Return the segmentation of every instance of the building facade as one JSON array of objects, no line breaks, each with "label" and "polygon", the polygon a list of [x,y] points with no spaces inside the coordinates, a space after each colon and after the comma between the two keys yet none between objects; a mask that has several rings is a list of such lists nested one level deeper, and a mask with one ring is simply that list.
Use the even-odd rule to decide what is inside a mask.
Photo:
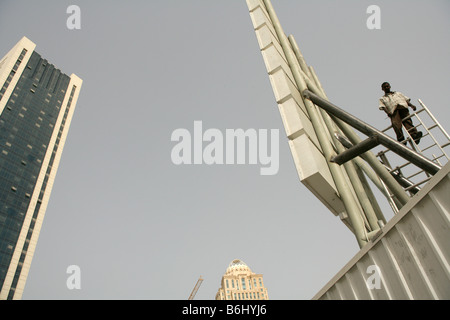
[{"label": "building facade", "polygon": [[75,75],[67,76],[34,51],[36,45],[24,36],[0,61],[0,299],[17,299],[21,298],[55,177],[79,93],[83,81]]},{"label": "building facade", "polygon": [[231,262],[221,280],[221,287],[219,288],[215,298],[217,300],[269,300],[267,288],[264,287],[263,276],[262,274],[254,274],[251,270],[243,261],[236,259]]}]

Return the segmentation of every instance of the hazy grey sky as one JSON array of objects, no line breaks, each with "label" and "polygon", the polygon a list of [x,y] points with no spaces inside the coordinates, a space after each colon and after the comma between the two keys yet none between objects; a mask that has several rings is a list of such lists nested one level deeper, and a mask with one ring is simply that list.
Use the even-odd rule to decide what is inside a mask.
[{"label": "hazy grey sky", "polygon": [[[359,251],[357,241],[344,224],[324,207],[299,181],[245,1],[163,0],[142,1],[32,1],[2,0],[0,4],[0,57],[25,36],[37,44],[36,51],[67,74],[75,73],[84,81],[22,299],[187,299],[200,274],[205,279],[195,299],[213,299],[228,264],[234,259],[243,259],[254,272],[263,274],[270,299],[310,299]],[[414,100],[422,99],[440,120],[448,116],[450,2],[446,0],[422,1],[401,0],[353,1],[349,0],[295,1],[272,1],[285,31],[294,35],[309,65],[314,67],[331,101],[380,129],[389,125],[386,116],[377,109],[381,82],[387,81]],[[280,129],[279,172],[272,176],[260,176],[260,165],[173,165],[171,133],[181,127],[193,132],[194,121],[202,121],[203,129]],[[366,8],[372,4],[381,7],[381,30],[368,30]],[[81,7],[81,30],[69,30],[66,25],[68,5]],[[69,290],[66,284],[70,264],[81,267],[81,290]],[[393,216],[384,202],[387,218]]]}]

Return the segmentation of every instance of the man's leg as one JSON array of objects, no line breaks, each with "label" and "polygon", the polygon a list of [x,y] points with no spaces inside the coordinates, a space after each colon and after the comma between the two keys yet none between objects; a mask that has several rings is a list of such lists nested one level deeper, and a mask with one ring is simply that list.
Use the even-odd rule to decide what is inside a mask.
[{"label": "man's leg", "polygon": [[[402,125],[402,119],[397,108],[392,115],[391,120],[392,126],[396,135],[397,139],[397,141],[401,142],[405,139],[403,134]],[[406,144],[406,142],[403,143]]]},{"label": "man's leg", "polygon": [[[413,139],[414,139],[416,144],[419,144],[421,138],[423,134],[414,127],[413,123],[411,118],[407,119],[402,121],[402,122],[405,128],[409,133]],[[409,116],[410,115],[408,109],[398,109],[398,112],[401,118],[403,119]]]}]

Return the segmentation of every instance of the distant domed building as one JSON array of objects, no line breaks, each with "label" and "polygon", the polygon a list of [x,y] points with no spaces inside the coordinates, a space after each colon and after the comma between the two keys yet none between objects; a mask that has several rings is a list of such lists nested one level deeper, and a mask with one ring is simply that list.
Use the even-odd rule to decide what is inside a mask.
[{"label": "distant domed building", "polygon": [[267,290],[264,286],[262,274],[256,274],[248,267],[246,263],[238,259],[234,259],[229,265],[221,281],[221,288],[219,288],[215,298],[217,300],[269,300]]}]

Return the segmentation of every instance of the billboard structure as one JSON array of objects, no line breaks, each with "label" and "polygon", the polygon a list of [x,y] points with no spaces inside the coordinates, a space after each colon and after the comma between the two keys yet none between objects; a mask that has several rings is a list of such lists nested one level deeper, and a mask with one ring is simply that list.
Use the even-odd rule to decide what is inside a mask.
[{"label": "billboard structure", "polygon": [[[355,235],[359,245],[363,247],[375,235],[380,231],[380,226],[384,225],[386,221],[366,178],[370,179],[377,188],[390,200],[395,201],[398,210],[409,201],[410,195],[386,167],[369,149],[380,144],[385,145],[417,165],[424,165],[425,169],[434,174],[439,170],[439,166],[404,146],[397,143],[376,129],[366,132],[359,129],[369,127],[357,119],[348,120],[352,115],[330,112],[338,108],[330,103],[313,68],[308,66],[293,36],[286,36],[277,17],[270,0],[247,0],[250,15],[259,45],[283,123],[290,148],[300,180],[334,215],[339,216],[344,223]],[[362,141],[352,128],[355,128],[368,135],[369,139]],[[332,109],[326,109],[330,104]]]},{"label": "billboard structure", "polygon": [[[344,214],[345,209],[323,154],[321,147],[291,70],[267,11],[260,1],[248,1],[256,6],[250,9],[250,13],[269,77],[283,122],[293,156],[302,182],[335,214]],[[300,156],[301,154],[308,155],[308,160]]]},{"label": "billboard structure", "polygon": [[[450,258],[449,254],[450,224],[450,200],[447,195],[450,184],[450,160],[444,148],[450,145],[450,137],[420,100],[419,102],[432,120],[429,126],[419,119],[432,144],[419,149],[409,134],[411,149],[374,128],[329,102],[313,68],[307,65],[294,38],[284,34],[270,0],[247,0],[250,15],[280,113],[300,180],[326,207],[343,221],[354,234],[361,249],[313,299],[448,299],[450,295]],[[387,199],[396,215],[387,223],[383,215],[366,178],[370,179]],[[396,167],[392,166],[386,156],[389,152],[408,162]],[[409,166],[419,169],[427,178],[414,181],[418,174],[414,172],[405,175],[401,172]],[[439,142],[431,130],[438,128],[444,138]],[[371,150],[380,145],[388,148],[374,155]],[[367,135],[367,139],[362,141],[353,129]],[[423,152],[434,149],[430,157]],[[411,116],[418,116],[420,110]]]}]

